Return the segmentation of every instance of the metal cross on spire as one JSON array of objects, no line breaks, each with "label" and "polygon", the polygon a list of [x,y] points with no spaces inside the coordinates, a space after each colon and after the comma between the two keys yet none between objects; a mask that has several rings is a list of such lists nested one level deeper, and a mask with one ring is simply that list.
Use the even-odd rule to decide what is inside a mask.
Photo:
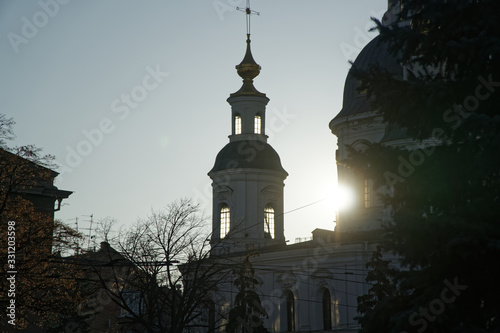
[{"label": "metal cross on spire", "polygon": [[251,19],[251,15],[256,15],[260,16],[260,12],[255,11],[250,9],[250,0],[246,0],[246,8],[237,7],[235,8],[239,11],[245,12],[246,14],[246,19],[247,35],[249,38],[250,34],[250,27],[251,29],[250,23]]}]

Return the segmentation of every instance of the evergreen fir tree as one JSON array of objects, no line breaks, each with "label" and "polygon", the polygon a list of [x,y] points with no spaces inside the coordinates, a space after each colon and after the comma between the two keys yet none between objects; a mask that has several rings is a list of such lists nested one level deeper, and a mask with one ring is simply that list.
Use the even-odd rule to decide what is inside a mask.
[{"label": "evergreen fir tree", "polygon": [[[406,80],[395,79],[380,68],[372,68],[366,71],[352,70],[373,100],[373,108],[378,110],[388,124],[405,129],[409,137],[416,139],[414,147],[408,150],[375,144],[364,152],[351,154],[351,167],[362,169],[388,191],[384,201],[392,207],[393,219],[386,229],[385,249],[399,255],[403,269],[396,271],[374,270],[386,275],[396,288],[395,292],[361,297],[360,301],[362,332],[466,332],[500,332],[500,293],[496,287],[500,277],[500,152],[500,2],[483,0],[406,0],[397,23],[386,28],[377,22],[383,41],[389,44],[393,54],[406,69]],[[380,258],[375,257],[371,265],[380,264]],[[433,144],[424,145],[424,139]],[[379,276],[378,281],[386,279]]]},{"label": "evergreen fir tree", "polygon": [[259,283],[255,276],[255,272],[250,261],[251,254],[245,257],[242,263],[233,273],[237,276],[233,284],[238,288],[238,292],[235,298],[235,302],[234,306],[229,313],[229,321],[226,329],[228,333],[262,333],[269,332],[263,326],[263,318],[268,316],[266,310],[262,307],[260,298],[255,289]]}]

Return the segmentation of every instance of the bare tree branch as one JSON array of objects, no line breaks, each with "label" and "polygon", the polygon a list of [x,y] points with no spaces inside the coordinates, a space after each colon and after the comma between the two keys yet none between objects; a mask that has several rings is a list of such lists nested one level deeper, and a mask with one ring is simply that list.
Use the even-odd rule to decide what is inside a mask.
[{"label": "bare tree branch", "polygon": [[[208,322],[204,319],[207,301],[218,299],[217,284],[231,271],[210,258],[210,247],[207,229],[207,220],[200,212],[199,205],[194,205],[190,199],[180,199],[170,204],[163,210],[152,211],[148,217],[140,220],[127,230],[122,230],[115,245],[118,250],[106,259],[110,265],[105,267],[94,265],[93,274],[98,277],[99,284],[116,304],[128,313],[128,328],[141,329],[151,332],[184,332],[188,327],[201,326],[208,326]],[[134,300],[131,305],[131,293]],[[125,271],[123,267],[130,267]]]}]

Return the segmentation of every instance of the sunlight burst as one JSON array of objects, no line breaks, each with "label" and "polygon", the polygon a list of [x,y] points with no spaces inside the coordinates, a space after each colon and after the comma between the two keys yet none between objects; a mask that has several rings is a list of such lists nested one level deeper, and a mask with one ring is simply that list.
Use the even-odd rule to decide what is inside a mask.
[{"label": "sunlight burst", "polygon": [[355,197],[353,192],[351,188],[345,186],[339,185],[332,191],[332,197],[331,199],[334,204],[335,208],[338,210],[344,210],[349,209],[353,206],[355,201]]}]

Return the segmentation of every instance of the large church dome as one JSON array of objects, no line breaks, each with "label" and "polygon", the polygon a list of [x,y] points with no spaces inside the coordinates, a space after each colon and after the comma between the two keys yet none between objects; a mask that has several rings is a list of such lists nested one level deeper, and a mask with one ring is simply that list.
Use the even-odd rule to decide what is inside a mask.
[{"label": "large church dome", "polygon": [[[364,47],[354,62],[352,67],[361,70],[366,70],[373,66],[378,66],[385,69],[397,78],[402,79],[403,75],[403,68],[389,52],[387,43],[382,42],[379,35]],[[360,94],[358,91],[360,84],[351,72],[349,72],[345,82],[343,100],[343,106],[341,110],[329,125],[332,127],[333,123],[341,118],[355,115],[371,111],[370,101],[365,94]]]},{"label": "large church dome", "polygon": [[344,163],[349,157],[350,151],[348,147],[355,149],[362,149],[368,144],[379,143],[385,139],[389,141],[401,141],[400,131],[388,126],[374,108],[372,101],[365,92],[359,90],[360,82],[353,74],[353,69],[363,71],[376,67],[386,71],[397,80],[403,80],[403,66],[393,57],[389,51],[388,43],[383,42],[379,35],[366,45],[355,60],[345,80],[342,109],[329,124],[333,134],[337,136],[337,142],[338,148],[336,152],[338,179],[339,184],[352,190],[356,199],[352,207],[343,209],[339,212],[336,229],[345,232],[355,232],[375,230],[380,229],[381,221],[386,221],[388,216],[380,199],[376,194],[376,189],[370,177],[350,168]]}]

